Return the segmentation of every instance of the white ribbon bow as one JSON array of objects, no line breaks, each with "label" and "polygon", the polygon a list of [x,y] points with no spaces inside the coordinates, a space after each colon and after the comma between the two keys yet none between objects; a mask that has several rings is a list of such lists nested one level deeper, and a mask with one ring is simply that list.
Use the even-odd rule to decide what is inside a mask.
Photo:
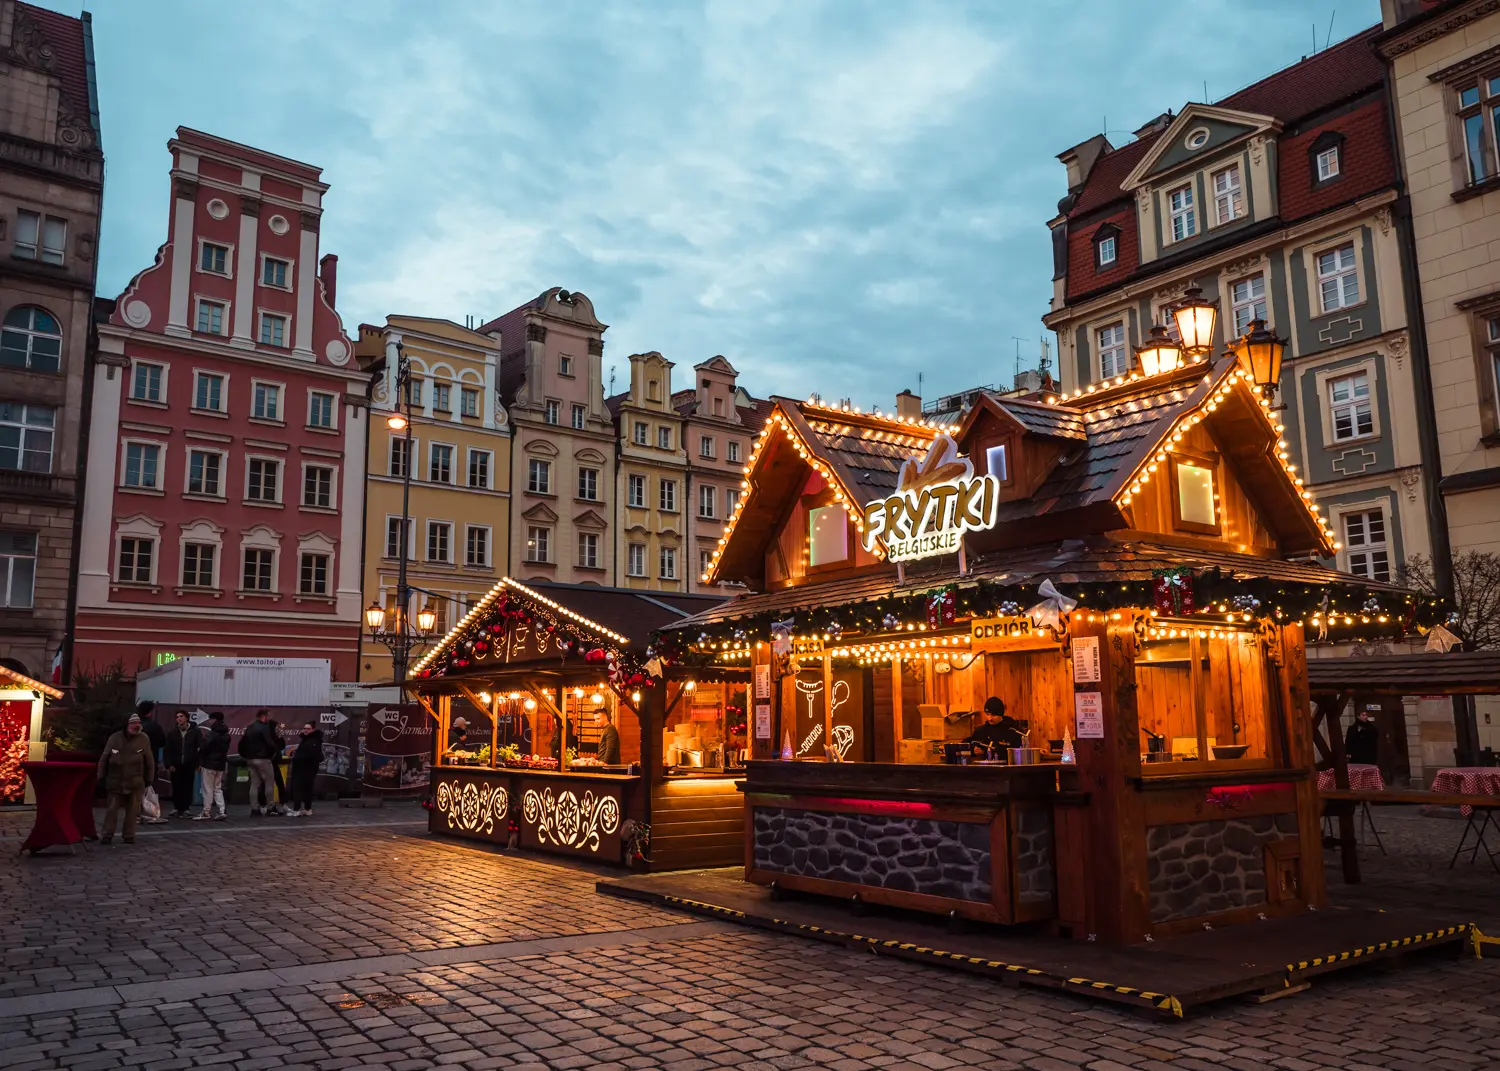
[{"label": "white ribbon bow", "polygon": [[1043,600],[1028,609],[1027,614],[1038,626],[1061,630],[1061,617],[1077,606],[1077,600],[1065,596],[1056,589],[1049,578],[1044,580],[1039,586],[1038,593]]},{"label": "white ribbon bow", "polygon": [[789,618],[772,623],[770,628],[773,639],[772,649],[775,654],[784,656],[791,652],[793,644],[792,635],[795,624],[795,619]]}]

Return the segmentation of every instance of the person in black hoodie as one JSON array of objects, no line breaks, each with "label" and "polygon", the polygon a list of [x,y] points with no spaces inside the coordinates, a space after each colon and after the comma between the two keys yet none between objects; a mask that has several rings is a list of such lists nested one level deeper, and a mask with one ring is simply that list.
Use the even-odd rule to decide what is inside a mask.
[{"label": "person in black hoodie", "polygon": [[1346,761],[1350,763],[1374,765],[1378,763],[1379,740],[1380,736],[1379,730],[1368,711],[1360,710],[1355,719],[1346,732],[1345,743]]},{"label": "person in black hoodie", "polygon": [[[230,743],[230,735],[222,712],[215,712],[210,715],[210,722],[207,737],[200,746],[198,756],[203,776],[203,811],[193,820],[226,820],[227,816],[223,786],[227,768]],[[217,814],[212,813],[216,806]]]},{"label": "person in black hoodie", "polygon": [[166,737],[163,762],[172,784],[173,810],[168,817],[175,818],[186,818],[192,803],[194,781],[199,765],[199,753],[202,740],[202,733],[198,726],[193,726],[186,710],[176,712],[174,728]]},{"label": "person in black hoodie", "polygon": [[290,816],[310,816],[313,811],[315,781],[323,756],[323,733],[309,720],[304,725],[291,760],[290,777],[291,805]]}]

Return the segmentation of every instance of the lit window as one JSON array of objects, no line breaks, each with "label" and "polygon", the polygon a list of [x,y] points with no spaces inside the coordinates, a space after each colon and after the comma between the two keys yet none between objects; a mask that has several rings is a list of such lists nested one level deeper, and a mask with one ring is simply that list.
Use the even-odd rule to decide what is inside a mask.
[{"label": "lit window", "polygon": [[1267,310],[1265,298],[1265,280],[1263,274],[1259,273],[1231,283],[1231,305],[1235,336],[1241,336],[1246,332],[1251,321],[1257,319],[1267,321]]},{"label": "lit window", "polygon": [[528,461],[528,492],[536,494],[550,494],[550,462],[533,458]]},{"label": "lit window", "polygon": [[677,547],[660,547],[659,561],[660,569],[659,575],[661,580],[677,580]]},{"label": "lit window", "polygon": [[627,575],[634,577],[646,577],[646,545],[638,543],[630,543],[627,549]]},{"label": "lit window", "polygon": [[226,306],[220,302],[200,300],[198,304],[197,327],[197,332],[213,335],[223,335]]},{"label": "lit window", "polygon": [[1327,313],[1357,304],[1360,299],[1354,244],[1350,242],[1318,255],[1317,260],[1318,275],[1323,312]]},{"label": "lit window", "polygon": [[284,289],[288,288],[288,277],[290,264],[287,260],[266,256],[263,261],[263,268],[262,281],[263,285]]},{"label": "lit window", "polygon": [[22,609],[32,607],[34,599],[34,586],[38,549],[38,537],[34,532],[0,531],[0,607]]},{"label": "lit window", "polygon": [[162,401],[162,381],[164,369],[161,365],[142,362],[137,362],[133,369],[130,396],[132,400],[158,403]]},{"label": "lit window", "polygon": [[1244,208],[1239,167],[1235,165],[1214,173],[1213,177],[1216,223],[1221,225],[1231,222],[1244,214]]},{"label": "lit window", "polygon": [[299,580],[299,593],[303,595],[324,596],[328,594],[329,555],[318,553],[302,553],[300,557]]},{"label": "lit window", "polygon": [[578,498],[588,501],[597,501],[598,497],[597,490],[599,473],[597,469],[580,467],[578,474]]},{"label": "lit window", "polygon": [[1390,582],[1389,554],[1383,510],[1378,509],[1344,514],[1344,538],[1349,572],[1373,581]]},{"label": "lit window", "polygon": [[194,401],[193,408],[218,412],[223,412],[223,376],[211,373],[197,372],[195,378]]},{"label": "lit window", "polygon": [[284,316],[266,313],[262,313],[260,323],[260,344],[278,347],[285,347],[287,318]]},{"label": "lit window", "polygon": [[1316,164],[1318,179],[1321,182],[1337,177],[1340,173],[1340,163],[1339,148],[1335,145],[1316,154]]},{"label": "lit window", "polygon": [[598,548],[599,538],[596,533],[578,533],[578,566],[582,568],[598,568]]},{"label": "lit window", "polygon": [[270,549],[254,548],[246,548],[243,552],[242,591],[269,592],[274,591],[274,551]]},{"label": "lit window", "polygon": [[227,246],[209,242],[204,242],[201,247],[200,262],[200,269],[205,272],[224,275],[228,274],[229,255],[230,251]]},{"label": "lit window", "polygon": [[1127,373],[1129,363],[1127,354],[1125,328],[1122,321],[1099,329],[1097,333],[1100,365],[1100,375],[1102,379],[1110,379]]},{"label": "lit window", "polygon": [[218,497],[222,495],[221,480],[222,455],[216,452],[197,450],[190,450],[189,454],[188,493],[192,494]]},{"label": "lit window", "polygon": [[645,477],[641,475],[629,475],[627,480],[628,490],[628,506],[636,508],[645,508],[646,495],[645,491],[646,483]]},{"label": "lit window", "polygon": [[848,525],[843,505],[834,504],[810,509],[808,516],[809,532],[808,541],[810,566],[815,567],[845,561],[849,555]]},{"label": "lit window", "polygon": [[535,563],[550,563],[550,528],[531,525],[528,529],[528,535],[526,560]]},{"label": "lit window", "polygon": [[1196,234],[1197,228],[1192,186],[1187,185],[1172,191],[1168,194],[1170,216],[1173,241],[1181,241]]},{"label": "lit window", "polygon": [[0,365],[44,372],[57,372],[60,366],[61,332],[59,323],[49,312],[34,306],[20,306],[6,313],[0,333]]},{"label": "lit window", "polygon": [[307,507],[327,509],[332,507],[334,471],[331,467],[313,465],[305,467],[302,504]]},{"label": "lit window", "polygon": [[6,470],[37,473],[50,473],[54,440],[55,410],[49,407],[0,401],[0,470]]},{"label": "lit window", "polygon": [[995,477],[1002,483],[1008,479],[1007,448],[1004,444],[987,448],[985,452],[986,473]]},{"label": "lit window", "polygon": [[214,568],[217,548],[211,544],[185,543],[183,550],[182,586],[187,587],[212,588],[214,584]]},{"label": "lit window", "polygon": [[161,447],[155,444],[135,443],[126,443],[124,477],[124,486],[133,488],[152,489],[159,489],[159,462]]},{"label": "lit window", "polygon": [[1213,469],[1204,464],[1188,460],[1178,460],[1175,466],[1178,514],[1178,518],[1183,526],[1204,529],[1218,529]]},{"label": "lit window", "polygon": [[429,521],[427,525],[427,558],[429,562],[445,563],[450,562],[452,525],[447,522]]},{"label": "lit window", "polygon": [[488,567],[490,563],[490,529],[485,526],[468,525],[466,529],[466,553],[465,562],[467,566],[476,567]]},{"label": "lit window", "polygon": [[280,421],[279,402],[281,389],[279,385],[263,383],[254,383],[253,388],[252,419],[271,421]]},{"label": "lit window", "polygon": [[1372,435],[1374,431],[1369,379],[1367,373],[1361,372],[1328,381],[1330,418],[1335,442]]},{"label": "lit window", "polygon": [[274,459],[250,458],[247,464],[247,485],[246,498],[251,501],[268,502],[279,502],[279,478],[280,462]]},{"label": "lit window", "polygon": [[429,482],[447,484],[452,484],[454,447],[446,444],[429,444]]},{"label": "lit window", "polygon": [[117,576],[120,581],[128,583],[151,583],[154,559],[155,543],[154,539],[125,537],[120,540],[120,544]]}]

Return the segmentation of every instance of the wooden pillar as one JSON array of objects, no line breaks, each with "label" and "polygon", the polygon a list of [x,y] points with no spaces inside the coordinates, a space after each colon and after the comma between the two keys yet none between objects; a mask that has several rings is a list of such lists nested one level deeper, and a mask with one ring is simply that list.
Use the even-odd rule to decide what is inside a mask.
[{"label": "wooden pillar", "polygon": [[[757,643],[752,654],[751,665],[751,678],[747,692],[748,711],[747,716],[751,759],[761,761],[774,759],[777,738],[776,697],[776,684],[773,678],[774,661],[769,644]],[[770,737],[763,739],[756,735],[756,710],[757,706],[768,706],[771,714]],[[757,695],[756,681],[763,678],[768,684],[766,696]]]},{"label": "wooden pillar", "polygon": [[498,737],[498,716],[501,700],[498,692],[492,692],[489,707],[489,715],[491,722],[491,741],[489,763],[491,769],[497,765]]},{"label": "wooden pillar", "polygon": [[892,708],[894,723],[894,736],[896,761],[900,762],[901,744],[904,739],[904,713],[902,695],[902,676],[901,661],[898,655],[892,659],[890,665],[892,680]]},{"label": "wooden pillar", "polygon": [[823,693],[825,713],[823,737],[825,752],[831,762],[834,758],[833,741],[831,655],[825,651],[822,661]]},{"label": "wooden pillar", "polygon": [[[1298,621],[1281,627],[1272,640],[1279,643],[1279,651],[1266,653],[1279,655],[1280,666],[1274,666],[1280,689],[1273,707],[1283,723],[1274,728],[1285,742],[1290,768],[1305,770],[1308,776],[1297,784],[1298,823],[1300,847],[1299,880],[1303,901],[1312,907],[1323,907],[1326,901],[1321,825],[1322,806],[1317,790],[1313,736],[1314,724],[1308,685],[1303,626]],[[1346,805],[1338,812],[1344,879],[1352,884],[1360,881],[1352,805]],[[1348,781],[1342,740],[1335,713],[1330,716],[1329,746],[1334,758],[1337,787],[1348,789]]]}]

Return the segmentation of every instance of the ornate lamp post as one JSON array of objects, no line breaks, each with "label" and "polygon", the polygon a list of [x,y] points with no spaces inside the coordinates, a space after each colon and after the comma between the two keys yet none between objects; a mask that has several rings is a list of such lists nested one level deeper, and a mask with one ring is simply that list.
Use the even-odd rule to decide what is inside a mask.
[{"label": "ornate lamp post", "polygon": [[1246,334],[1230,346],[1230,350],[1240,361],[1257,385],[1268,391],[1273,398],[1278,387],[1281,368],[1287,342],[1267,330],[1264,320],[1256,319],[1249,323]]}]

